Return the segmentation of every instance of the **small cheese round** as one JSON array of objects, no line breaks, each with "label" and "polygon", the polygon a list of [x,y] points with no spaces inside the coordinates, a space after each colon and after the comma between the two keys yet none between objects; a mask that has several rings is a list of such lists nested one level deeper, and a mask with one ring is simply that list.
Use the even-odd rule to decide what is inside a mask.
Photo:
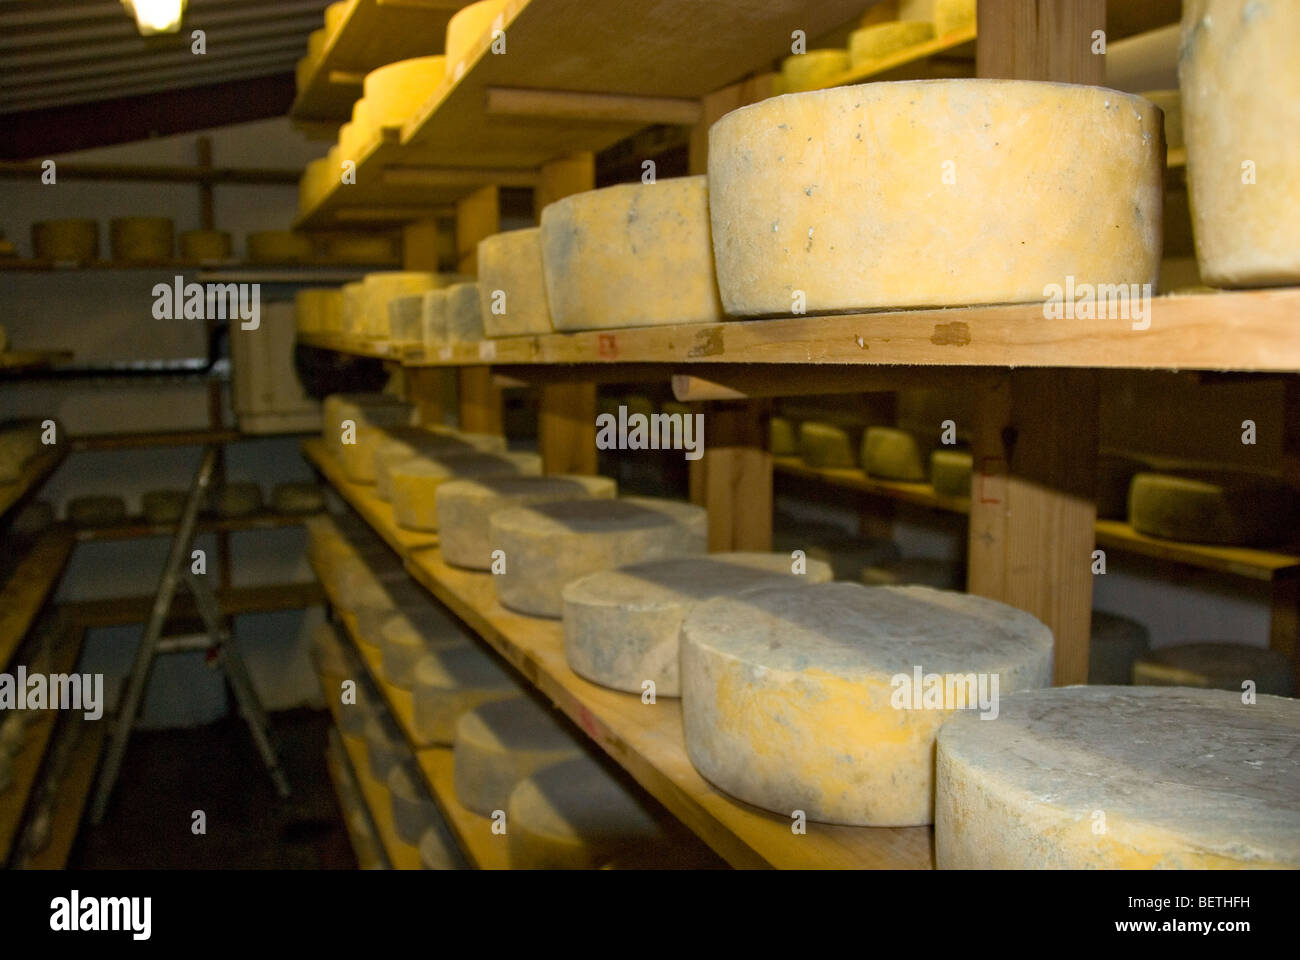
[{"label": "small cheese round", "polygon": [[890,480],[909,482],[923,482],[927,479],[930,451],[916,433],[891,427],[872,426],[867,429],[862,439],[861,461],[864,470],[870,475]]},{"label": "small cheese round", "polygon": [[424,782],[418,768],[412,763],[397,763],[390,768],[386,781],[391,813],[395,832],[399,840],[410,845],[418,844],[426,830],[441,820],[441,815]]},{"label": "small cheese round", "polygon": [[70,500],[67,504],[67,520],[75,526],[86,527],[108,525],[122,522],[126,516],[126,507],[124,499],[119,496],[84,496]]},{"label": "small cheese round", "polygon": [[423,304],[425,297],[441,291],[433,291],[423,294],[411,294],[396,296],[388,301],[388,336],[391,341],[403,343],[424,341],[422,318]]},{"label": "small cheese round", "polygon": [[181,490],[158,490],[145,492],[141,498],[143,516],[148,524],[159,525],[175,523],[180,519],[188,499],[188,492]]},{"label": "small cheese round", "polygon": [[383,627],[394,613],[418,616],[431,608],[430,600],[424,589],[411,581],[399,562],[384,574],[390,578],[386,580],[374,580],[378,590],[367,590],[353,604],[352,612],[356,618],[356,632],[358,640],[370,647],[382,648]]},{"label": "small cheese round", "polygon": [[364,298],[364,286],[360,280],[342,285],[341,333],[351,336],[364,336],[365,311]]},{"label": "small cheese round", "polygon": [[99,258],[98,222],[92,219],[67,219],[35,222],[32,226],[32,242],[34,256],[38,259],[47,259],[59,262],[90,262]]},{"label": "small cheese round", "polygon": [[232,244],[230,233],[218,230],[189,230],[180,234],[180,249],[182,259],[189,261],[223,261],[231,258]]},{"label": "small cheese round", "polygon": [[366,725],[373,715],[381,709],[379,693],[365,676],[354,671],[349,679],[355,679],[355,701],[350,703],[342,701],[343,691],[341,687],[326,691],[326,695],[338,698],[339,707],[338,714],[341,732],[351,736],[364,737]]},{"label": "small cheese round", "polygon": [[955,31],[976,27],[976,0],[934,0],[933,15],[935,35],[942,38]]},{"label": "small cheese round", "polygon": [[209,507],[218,517],[231,518],[246,516],[262,509],[263,502],[261,488],[256,483],[225,483],[210,489]]},{"label": "small cheese round", "polygon": [[322,622],[312,632],[310,638],[310,652],[313,663],[318,673],[331,679],[348,678],[353,675],[355,663],[344,644],[338,633],[330,623]]},{"label": "small cheese round", "polygon": [[445,289],[434,289],[426,292],[420,296],[418,320],[419,332],[419,340],[429,349],[440,347],[446,342],[447,316],[447,295]]},{"label": "small cheese round", "polygon": [[[1167,149],[1171,151],[1183,148],[1185,144],[1183,129],[1180,92],[1176,89],[1143,91],[1140,95],[1161,109],[1164,117],[1164,127]],[[1170,252],[1166,244],[1166,253]]]},{"label": "small cheese round", "polygon": [[616,482],[603,476],[553,475],[453,480],[438,487],[435,495],[439,529],[439,544],[443,558],[447,563],[471,569],[491,569],[491,551],[489,540],[489,521],[492,514],[504,508],[556,501],[593,498],[613,499],[617,492]]},{"label": "small cheese round", "polygon": [[1276,542],[1289,534],[1295,513],[1295,496],[1287,485],[1276,478],[1240,473],[1216,472],[1182,475],[1142,472],[1133,476],[1128,501],[1129,521],[1137,531],[1151,536],[1186,542],[1250,546]]},{"label": "small cheese round", "polygon": [[781,75],[785,82],[784,93],[795,93],[818,87],[837,78],[849,69],[850,61],[848,51],[839,49],[817,49],[790,56],[782,60]]},{"label": "small cheese round", "polygon": [[342,293],[336,289],[312,289],[299,290],[295,296],[295,323],[299,332],[316,333],[338,333],[341,328]]},{"label": "small cheese round", "polygon": [[364,727],[364,736],[370,774],[380,784],[384,784],[393,768],[404,762],[410,762],[411,752],[405,741],[401,732],[386,711],[376,709],[367,720]]},{"label": "small cheese round", "polygon": [[250,232],[246,238],[246,252],[249,260],[258,263],[291,264],[304,262],[310,260],[313,254],[312,242],[305,236],[291,231],[272,231]]},{"label": "small cheese round", "polygon": [[986,598],[920,587],[867,587],[850,583],[832,583],[705,601],[690,612],[681,630],[682,709],[687,752],[696,769],[713,784],[740,799],[785,816],[802,809],[810,820],[851,825],[904,826],[930,823],[933,811],[933,748],[939,725],[961,707],[995,710],[998,694],[1051,683],[1053,646],[1051,631],[1029,614]]},{"label": "small cheese round", "polygon": [[477,248],[478,289],[485,335],[490,338],[549,333],[553,331],[547,296],[542,255],[540,228],[528,228],[495,234],[480,241]]},{"label": "small cheese round", "polygon": [[938,736],[935,844],[937,866],[949,869],[1149,869],[1300,868],[1300,762],[1300,702],[1266,696],[1247,706],[1232,692],[1168,688],[1074,686],[1020,692],[1003,698],[996,723],[962,715],[947,722]]},{"label": "small cheese round", "polygon": [[1154,650],[1143,654],[1132,665],[1132,680],[1134,684],[1146,686],[1178,686],[1232,690],[1240,693],[1247,681],[1253,682],[1258,693],[1292,697],[1294,690],[1294,667],[1286,656],[1275,650],[1234,643],[1193,643]]},{"label": "small cheese round", "polygon": [[598,572],[568,583],[563,589],[563,612],[566,660],[577,674],[607,687],[641,694],[646,681],[653,682],[656,696],[676,697],[680,695],[678,639],[682,622],[693,607],[707,598],[739,595],[761,589],[827,582],[832,578],[831,566],[818,560],[807,561],[804,574],[794,573],[791,557],[780,553],[732,552],[645,562]]},{"label": "small cheese round", "polygon": [[588,574],[655,559],[704,552],[707,542],[707,513],[700,507],[659,498],[629,498],[613,500],[576,500],[509,508],[494,513],[490,519],[489,543],[492,550],[504,550],[506,573],[492,576],[500,603],[508,608],[531,615],[559,618],[563,611],[562,591],[566,584]]},{"label": "small cheese round", "polygon": [[956,562],[926,557],[907,557],[881,564],[868,566],[862,570],[860,579],[866,586],[891,586],[920,585],[947,590],[963,590],[966,583],[966,573],[963,565]]},{"label": "small cheese round", "polygon": [[174,251],[173,220],[163,217],[121,217],[110,220],[110,242],[113,259],[120,262],[146,262],[167,261],[172,259]]},{"label": "small cheese round", "polygon": [[402,127],[413,117],[440,85],[446,73],[446,60],[441,54],[397,61],[378,68],[366,74],[363,85],[364,98],[368,106],[367,118],[374,132],[386,127]]},{"label": "small cheese round", "polygon": [[272,509],[279,514],[288,515],[302,515],[316,513],[325,509],[325,496],[323,488],[319,484],[303,483],[281,483],[273,488],[271,501]]},{"label": "small cheese round", "polygon": [[854,447],[854,439],[848,429],[833,424],[815,421],[804,421],[799,426],[799,454],[804,463],[809,466],[825,468],[851,468],[857,465]]},{"label": "small cheese round", "polygon": [[969,498],[971,494],[971,485],[973,473],[973,457],[970,451],[939,446],[930,453],[930,480],[936,494],[954,498]]},{"label": "small cheese round", "polygon": [[773,416],[769,421],[769,443],[772,456],[795,456],[799,454],[799,444],[796,426],[793,422],[785,418]]},{"label": "small cheese round", "polygon": [[385,338],[389,335],[388,302],[396,297],[420,293],[438,286],[440,282],[436,274],[423,271],[384,271],[366,274],[363,280],[362,297],[364,316],[358,332],[368,337]]},{"label": "small cheese round", "polygon": [[384,619],[379,632],[382,671],[385,681],[394,686],[409,690],[413,684],[415,666],[424,655],[432,650],[469,642],[472,636],[459,621],[431,603],[419,608],[406,608],[392,613]]},{"label": "small cheese round", "polygon": [[472,644],[458,644],[428,651],[416,664],[412,686],[413,721],[414,729],[424,744],[451,745],[454,741],[457,722],[461,714],[486,703],[518,696],[521,690],[515,679],[496,659]]},{"label": "small cheese round", "polygon": [[470,454],[436,458],[420,457],[394,464],[390,469],[392,501],[396,522],[405,529],[432,533],[438,529],[438,516],[436,504],[436,490],[446,481],[462,478],[481,478],[518,475],[539,476],[542,471],[542,460],[537,454],[508,452],[500,454]]},{"label": "small cheese round", "polygon": [[540,219],[540,238],[547,295],[553,326],[560,331],[626,328],[668,324],[717,322],[723,318],[713,269],[706,176],[701,175],[642,183],[625,183],[571,195],[545,206]]},{"label": "small cheese round", "polygon": [[444,341],[448,343],[475,342],[482,340],[485,335],[484,331],[482,307],[480,300],[479,284],[473,282],[462,282],[449,285],[445,291],[444,315],[445,319]]},{"label": "small cheese round", "polygon": [[469,66],[468,58],[492,27],[495,20],[507,5],[506,0],[479,0],[460,9],[448,21],[445,40],[446,60],[446,72],[452,72],[464,60],[463,69]]},{"label": "small cheese round", "polygon": [[905,49],[934,39],[935,29],[932,23],[921,21],[901,20],[871,26],[855,31],[849,36],[849,57],[853,68],[858,69]]},{"label": "small cheese round", "polygon": [[387,438],[375,446],[373,456],[375,485],[375,495],[386,503],[392,500],[392,467],[414,458],[425,456],[441,459],[477,453],[505,454],[507,441],[500,435],[431,432],[422,428],[410,431],[388,431]]},{"label": "small cheese round", "polygon": [[511,869],[594,869],[613,859],[635,859],[639,854],[648,854],[666,841],[664,831],[639,798],[592,759],[583,757],[543,768],[514,787],[507,806],[507,831]]},{"label": "small cheese round", "polygon": [[489,818],[498,810],[505,811],[511,792],[518,783],[543,767],[584,755],[582,747],[573,734],[548,711],[526,696],[486,703],[461,715],[457,723],[454,748],[454,781],[457,799],[468,809]]},{"label": "small cheese round", "polygon": [[337,0],[324,8],[324,29],[327,37],[333,36],[349,12],[356,4],[355,0]]},{"label": "small cheese round", "polygon": [[728,113],[710,128],[709,189],[716,267],[723,304],[731,316],[790,315],[796,306],[810,314],[871,309],[1043,301],[1049,283],[1155,284],[1159,267],[1164,160],[1158,113],[1139,97],[1085,85],[1007,80],[959,79],[871,83],[772,98]]},{"label": "small cheese round", "polygon": [[1146,652],[1149,645],[1148,629],[1136,621],[1116,614],[1095,610],[1091,613],[1088,685],[1123,685],[1131,683],[1134,662]]}]

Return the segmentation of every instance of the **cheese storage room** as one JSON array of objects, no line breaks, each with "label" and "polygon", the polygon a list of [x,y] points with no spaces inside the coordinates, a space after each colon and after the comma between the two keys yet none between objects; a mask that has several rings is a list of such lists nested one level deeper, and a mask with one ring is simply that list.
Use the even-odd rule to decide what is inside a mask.
[{"label": "cheese storage room", "polygon": [[1300,60],[1300,4],[1281,0],[336,0],[0,0],[0,862],[11,871],[705,870],[1138,871],[1300,868]]}]

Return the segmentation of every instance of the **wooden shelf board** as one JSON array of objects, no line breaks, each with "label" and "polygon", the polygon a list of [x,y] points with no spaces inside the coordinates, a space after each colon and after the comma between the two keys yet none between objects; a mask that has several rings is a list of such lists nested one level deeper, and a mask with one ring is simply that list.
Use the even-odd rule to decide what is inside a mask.
[{"label": "wooden shelf board", "polygon": [[[374,831],[373,824],[367,824],[368,834],[363,837],[347,814],[345,795],[351,785],[344,785],[342,778],[350,774],[335,767],[336,762],[340,768],[350,768],[350,762],[346,754],[340,734],[336,730],[331,730],[326,750],[327,767],[344,821],[345,828],[359,868],[365,870],[388,869],[390,865],[382,858],[378,838]],[[360,787],[353,787],[359,792]]]},{"label": "wooden shelf board", "polygon": [[54,450],[40,453],[30,459],[22,468],[17,479],[8,483],[0,483],[0,519],[49,476],[62,460],[64,445],[57,445]]},{"label": "wooden shelf board", "polygon": [[353,355],[388,360],[400,360],[404,357],[417,355],[412,351],[403,351],[399,345],[391,344],[387,341],[370,340],[363,338],[348,337],[340,334],[312,333],[299,333],[296,340],[303,345],[332,350]]},{"label": "wooden shelf board", "polygon": [[60,787],[52,817],[51,837],[47,846],[27,861],[26,868],[52,870],[64,868],[79,831],[80,823],[94,783],[100,757],[105,744],[108,730],[107,722],[83,722],[79,740],[68,762],[67,771]]},{"label": "wooden shelf board", "polygon": [[30,370],[46,369],[61,361],[71,359],[73,355],[72,351],[61,350],[57,351],[10,351],[0,352],[0,375],[7,374],[15,374]]},{"label": "wooden shelf board", "polygon": [[197,429],[193,430],[129,433],[84,434],[70,438],[70,446],[73,451],[130,449],[181,446],[194,446],[232,443],[246,438],[236,430]]},{"label": "wooden shelf board", "polygon": [[64,528],[56,525],[41,535],[14,569],[8,580],[0,590],[0,671],[5,668],[17,651],[57,583],[68,561],[73,545],[72,535]]},{"label": "wooden shelf board", "polygon": [[86,263],[27,258],[0,258],[0,272],[47,272],[138,271],[178,270],[186,272],[197,272],[196,280],[200,282],[223,282],[308,283],[339,284],[359,279],[368,271],[398,268],[398,264],[361,265],[322,261],[278,264],[232,260],[224,261],[198,261],[178,259],[142,262],[96,261]]},{"label": "wooden shelf board", "polygon": [[970,506],[969,498],[954,498],[937,494],[931,484],[889,481],[871,477],[859,469],[837,469],[808,467],[795,457],[773,457],[773,466],[777,472],[803,479],[810,479],[845,489],[854,490],[888,499],[952,513],[969,514]]},{"label": "wooden shelf board", "polygon": [[[279,184],[290,185],[296,182],[298,175],[297,170],[269,168],[89,163],[70,161],[59,161],[57,171],[60,178],[69,179],[120,181],[185,182],[216,184]],[[45,171],[42,161],[0,161],[0,179],[27,179],[39,181]]]},{"label": "wooden shelf board", "polygon": [[436,535],[408,531],[397,527],[391,504],[378,499],[374,494],[374,487],[351,483],[345,476],[341,467],[332,457],[321,440],[314,438],[303,441],[302,450],[307,460],[314,465],[335,489],[385,541],[395,552],[404,557],[412,550],[436,545]]},{"label": "wooden shelf board", "polygon": [[[822,89],[866,82],[930,79],[939,76],[974,76],[974,65],[976,26],[972,26],[907,48],[889,56],[842,73],[806,90]],[[937,57],[961,62],[959,67],[949,71],[938,71],[931,59]]]},{"label": "wooden shelf board", "polygon": [[[324,590],[317,581],[234,587],[217,591],[217,598],[223,614],[230,616],[307,608],[324,603]],[[89,627],[105,627],[147,622],[154,602],[153,595],[141,596],[105,598],[65,602],[60,607],[74,622]],[[199,616],[191,597],[183,590],[178,590],[172,609],[172,619],[193,619]]]},{"label": "wooden shelf board", "polygon": [[[254,515],[232,518],[200,518],[196,528],[198,533],[231,532],[282,528],[301,525],[310,514],[280,514],[262,511]],[[74,532],[78,542],[137,539],[173,535],[176,529],[176,523],[149,524],[144,517],[132,517],[120,524],[106,526],[77,528]]]}]

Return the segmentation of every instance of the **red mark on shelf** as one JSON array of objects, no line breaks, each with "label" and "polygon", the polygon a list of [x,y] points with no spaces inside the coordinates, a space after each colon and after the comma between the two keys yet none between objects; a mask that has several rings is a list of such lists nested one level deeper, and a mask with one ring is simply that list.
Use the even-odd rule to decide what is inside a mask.
[{"label": "red mark on shelf", "polygon": [[[982,504],[998,504],[1002,502],[1000,498],[992,497],[986,497],[985,484],[986,479],[1001,479],[1004,473],[1002,469],[990,469],[991,464],[1005,465],[1005,459],[998,457],[982,457],[980,461],[980,468],[978,472],[977,491],[977,500]],[[994,491],[998,489],[996,484],[992,484]]]},{"label": "red mark on shelf", "polygon": [[616,335],[612,334],[600,334],[598,338],[598,353],[601,358],[611,360],[616,358],[618,353]]},{"label": "red mark on shelf", "polygon": [[599,733],[595,719],[590,713],[585,706],[579,706],[579,724],[585,732],[594,738],[599,739]]}]

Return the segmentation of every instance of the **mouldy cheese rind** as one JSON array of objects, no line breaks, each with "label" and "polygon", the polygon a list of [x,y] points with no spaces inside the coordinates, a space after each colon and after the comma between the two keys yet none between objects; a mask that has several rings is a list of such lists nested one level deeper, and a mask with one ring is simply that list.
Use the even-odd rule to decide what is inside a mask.
[{"label": "mouldy cheese rind", "polygon": [[501,509],[547,502],[592,498],[611,499],[617,495],[616,481],[602,476],[552,475],[454,480],[439,486],[435,494],[437,515],[439,519],[439,545],[444,561],[457,566],[485,570],[491,567],[489,524],[491,515]]},{"label": "mouldy cheese rind", "polygon": [[1141,654],[1132,665],[1132,683],[1145,686],[1175,686],[1222,689],[1242,692],[1247,681],[1252,682],[1257,693],[1291,697],[1294,692],[1294,676],[1291,661],[1279,651],[1233,643],[1194,643],[1159,649]]},{"label": "mouldy cheese rind", "polygon": [[488,338],[550,333],[553,329],[549,310],[542,258],[540,228],[528,228],[495,234],[480,241],[477,248],[478,285],[484,331]]},{"label": "mouldy cheese rind", "polygon": [[393,467],[419,456],[425,456],[441,459],[478,453],[505,454],[505,437],[489,434],[435,433],[421,429],[417,431],[390,431],[387,439],[378,442],[373,449],[375,492],[379,499],[389,502],[392,498],[391,484]]},{"label": "mouldy cheese rind", "polygon": [[442,458],[420,457],[392,465],[389,472],[394,516],[399,526],[409,530],[432,532],[438,529],[436,491],[441,484],[453,479],[523,475],[538,476],[542,471],[541,457],[531,453],[480,454],[476,453]]},{"label": "mouldy cheese rind", "polygon": [[1294,283],[1300,280],[1300,154],[1295,147],[1300,135],[1300,62],[1296,57],[1296,39],[1300,34],[1300,4],[1249,0],[1188,0],[1183,5],[1179,74],[1188,175],[1197,256],[1202,278],[1213,286],[1253,286]]},{"label": "mouldy cheese rind", "polygon": [[544,766],[582,756],[583,750],[573,735],[554,716],[527,697],[489,702],[461,715],[457,723],[454,750],[454,782],[457,799],[469,810],[489,818],[497,810],[505,811],[511,791],[522,780]]},{"label": "mouldy cheese rind", "polygon": [[800,305],[809,313],[872,309],[1042,301],[1050,283],[1155,284],[1160,259],[1164,156],[1159,113],[1139,97],[1090,86],[1023,81],[962,79],[866,84],[777,97],[730,112],[710,130],[709,187],[715,261],[724,308],[732,316],[789,315]]},{"label": "mouldy cheese rind", "polygon": [[441,816],[417,768],[412,764],[399,763],[391,767],[386,782],[395,833],[402,842],[412,845],[418,844],[425,831],[440,820]]},{"label": "mouldy cheese rind", "polygon": [[364,735],[370,774],[379,784],[384,784],[393,767],[399,764],[410,760],[410,750],[406,743],[400,730],[385,711],[376,709],[366,721],[364,728]]},{"label": "mouldy cheese rind", "polygon": [[384,620],[379,633],[382,672],[386,681],[394,686],[409,690],[413,684],[415,667],[424,654],[432,650],[469,642],[470,636],[459,623],[430,604],[423,609],[397,612]]},{"label": "mouldy cheese rind", "polygon": [[1187,542],[1234,545],[1263,545],[1284,539],[1290,534],[1295,515],[1295,494],[1279,479],[1240,473],[1216,472],[1182,475],[1142,472],[1132,478],[1128,505],[1129,521],[1138,532],[1157,537]]},{"label": "mouldy cheese rind", "polygon": [[515,869],[594,869],[615,858],[634,858],[667,842],[663,829],[637,798],[593,760],[583,757],[543,768],[516,786],[508,801],[507,814],[510,868]]},{"label": "mouldy cheese rind", "polygon": [[363,279],[362,298],[363,318],[358,332],[370,337],[387,338],[389,334],[388,303],[395,297],[421,293],[439,286],[438,276],[433,273],[420,271],[392,271],[367,274]]},{"label": "mouldy cheese rind", "polygon": [[540,216],[540,239],[548,304],[554,329],[561,331],[622,328],[684,323],[711,323],[722,319],[712,261],[706,176],[701,175],[642,183],[622,184],[571,195],[547,205]]},{"label": "mouldy cheese rind", "polygon": [[412,685],[412,717],[415,731],[425,744],[451,745],[454,741],[456,725],[460,715],[485,703],[520,696],[520,689],[513,677],[490,656],[472,644],[458,644],[432,650],[420,659],[415,668]]},{"label": "mouldy cheese rind", "polygon": [[1003,698],[997,722],[983,722],[971,715],[947,721],[938,737],[935,848],[939,868],[1011,869],[1080,868],[1147,869],[1300,868],[1300,763],[1300,701],[1265,696],[1246,706],[1237,693],[1170,688],[1073,686],[1020,692]]},{"label": "mouldy cheese rind", "polygon": [[485,337],[484,331],[482,309],[478,284],[474,282],[463,282],[447,286],[445,293],[445,318],[444,341],[448,343],[469,342],[477,342]]},{"label": "mouldy cheese rind", "polygon": [[461,852],[446,826],[445,822],[440,819],[428,828],[421,837],[418,845],[421,867],[427,870],[444,870],[465,869],[467,865]]},{"label": "mouldy cheese rind", "polygon": [[729,552],[646,562],[598,572],[569,583],[563,588],[564,639],[567,662],[577,674],[607,687],[641,694],[647,681],[653,682],[656,696],[678,697],[680,693],[678,636],[689,609],[708,598],[743,594],[756,590],[820,583],[832,580],[831,566],[818,560],[807,560],[804,573],[794,573],[791,557],[781,553]]},{"label": "mouldy cheese rind", "polygon": [[735,797],[785,816],[802,809],[810,820],[850,825],[899,826],[929,824],[933,816],[933,739],[941,723],[963,704],[992,713],[998,697],[1014,690],[1051,684],[1053,642],[1049,629],[1029,614],[985,598],[921,587],[866,587],[851,583],[831,583],[706,601],[689,612],[681,631],[682,708],[687,752],[694,766],[709,781]]},{"label": "mouldy cheese rind", "polygon": [[388,338],[395,343],[423,342],[422,312],[424,298],[430,294],[395,295],[388,302]]},{"label": "mouldy cheese rind", "polygon": [[838,49],[820,49],[787,57],[782,61],[781,75],[785,82],[784,93],[800,92],[820,85],[835,78],[849,69],[850,59],[847,51]]},{"label": "mouldy cheese rind", "polygon": [[1103,611],[1093,610],[1091,615],[1088,681],[1089,685],[1125,685],[1131,682],[1134,661],[1146,651],[1149,643],[1148,631],[1143,625],[1129,618]]},{"label": "mouldy cheese rind", "polygon": [[559,618],[563,611],[562,591],[566,584],[585,575],[630,564],[705,551],[707,540],[707,511],[689,504],[657,498],[625,498],[616,500],[574,500],[505,509],[491,515],[489,541],[491,549],[505,551],[506,573],[492,576],[500,603],[507,607],[530,615]]}]

